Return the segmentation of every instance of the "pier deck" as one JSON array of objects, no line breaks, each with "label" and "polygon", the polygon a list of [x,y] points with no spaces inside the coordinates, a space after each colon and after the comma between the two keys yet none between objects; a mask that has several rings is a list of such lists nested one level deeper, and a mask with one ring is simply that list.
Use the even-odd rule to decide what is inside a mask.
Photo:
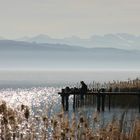
[{"label": "pier deck", "polygon": [[[95,103],[97,110],[98,111],[102,110],[103,112],[105,109],[105,103],[107,98],[107,100],[108,108],[110,111],[111,105],[112,96],[124,96],[125,94],[127,101],[128,99],[128,95],[129,97],[134,96],[136,96],[137,100],[138,104],[137,102],[139,109],[139,113],[140,111],[140,91],[134,92],[129,92],[131,91],[125,92],[110,92],[94,91],[88,91],[84,94],[86,98],[87,97],[90,98],[91,101],[93,98],[93,97],[96,98],[96,103]],[[69,109],[69,96],[72,95],[73,97],[73,108],[74,110],[79,107],[77,99],[78,95],[80,98],[80,91],[76,90],[78,91],[71,90],[73,91],[65,91],[63,88],[61,93],[60,91],[58,94],[61,95],[61,99],[62,105],[65,111],[68,111]],[[81,105],[86,103],[89,102],[89,104],[91,103],[92,106],[92,103],[90,102],[85,99]]]}]

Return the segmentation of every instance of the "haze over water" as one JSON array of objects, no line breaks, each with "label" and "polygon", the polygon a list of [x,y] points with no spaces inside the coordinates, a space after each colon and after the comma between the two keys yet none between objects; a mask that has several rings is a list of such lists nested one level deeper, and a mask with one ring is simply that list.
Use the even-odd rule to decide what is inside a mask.
[{"label": "haze over water", "polygon": [[14,88],[15,87],[26,87],[39,86],[43,86],[59,87],[73,85],[77,85],[75,84],[80,83],[81,80],[83,80],[88,84],[92,83],[93,81],[100,82],[106,82],[116,80],[125,80],[139,78],[140,76],[140,71],[136,70],[51,70],[53,71],[47,70],[49,71],[0,71],[0,86],[1,88],[8,87]]}]

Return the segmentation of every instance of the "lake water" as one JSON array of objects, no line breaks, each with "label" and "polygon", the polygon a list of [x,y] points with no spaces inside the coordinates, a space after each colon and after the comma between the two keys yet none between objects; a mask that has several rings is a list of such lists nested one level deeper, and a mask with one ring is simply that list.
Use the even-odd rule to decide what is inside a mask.
[{"label": "lake water", "polygon": [[86,82],[88,84],[92,83],[93,81],[100,82],[104,82],[116,80],[124,80],[133,79],[138,77],[139,79],[140,75],[140,71],[136,70],[116,70],[118,71],[112,70],[89,70],[83,71],[85,70],[67,71],[61,71],[63,70],[56,71],[52,70],[54,71],[0,71],[0,88],[17,88],[21,87],[24,88],[36,86],[47,87],[60,87],[68,85],[76,85],[82,80]]},{"label": "lake water", "polygon": [[[47,112],[49,116],[61,110],[61,100],[57,93],[64,87],[69,85],[69,86],[73,87],[74,86],[79,86],[79,81],[83,80],[88,84],[92,83],[93,81],[104,82],[116,80],[124,80],[133,79],[137,77],[140,77],[140,71],[105,71],[99,70],[101,71],[1,71],[0,74],[0,99],[4,100],[11,106],[16,108],[22,104],[22,103],[29,106],[32,112],[32,114],[36,114],[39,110],[40,114],[45,115]],[[104,113],[101,113],[101,117],[106,121],[111,119],[115,114],[115,116],[119,116],[126,110],[118,109],[112,109],[110,113],[107,109]],[[96,108],[82,108],[77,112],[81,112],[85,114],[90,117],[92,116],[92,113],[96,111]],[[132,114],[134,115],[138,115],[138,109],[130,109],[128,115],[129,113],[128,117],[130,120]],[[72,104],[70,101],[70,115],[72,112]]]}]

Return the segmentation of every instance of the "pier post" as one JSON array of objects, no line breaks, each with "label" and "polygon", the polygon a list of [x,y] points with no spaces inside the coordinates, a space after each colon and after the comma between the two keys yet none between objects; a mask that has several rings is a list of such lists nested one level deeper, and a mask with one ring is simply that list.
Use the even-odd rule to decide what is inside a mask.
[{"label": "pier post", "polygon": [[138,100],[139,112],[140,114],[140,89],[137,85],[138,90],[137,88],[138,96]]},{"label": "pier post", "polygon": [[64,93],[64,89],[62,89],[61,100],[63,110],[65,110],[65,100]]},{"label": "pier post", "polygon": [[105,96],[103,92],[102,95],[103,93],[102,98],[102,111],[104,111],[105,105]]},{"label": "pier post", "polygon": [[111,97],[112,96],[108,95],[108,106],[110,112],[111,101]]},{"label": "pier post", "polygon": [[62,108],[65,109],[64,96],[65,95],[61,95],[61,98]]},{"label": "pier post", "polygon": [[98,92],[97,97],[97,111],[101,112],[100,111],[100,92]]},{"label": "pier post", "polygon": [[138,95],[138,100],[139,112],[140,114],[140,95]]},{"label": "pier post", "polygon": [[69,109],[69,95],[65,95],[66,108],[65,109],[67,112]]},{"label": "pier post", "polygon": [[62,89],[61,99],[62,107],[64,111],[68,111],[69,109],[69,94],[65,92],[65,89]]},{"label": "pier post", "polygon": [[76,101],[75,94],[73,96],[73,109],[75,110]]}]

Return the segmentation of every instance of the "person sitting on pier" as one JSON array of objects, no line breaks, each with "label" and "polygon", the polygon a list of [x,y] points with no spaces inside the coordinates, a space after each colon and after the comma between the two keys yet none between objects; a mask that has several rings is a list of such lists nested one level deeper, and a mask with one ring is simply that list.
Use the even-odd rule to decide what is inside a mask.
[{"label": "person sitting on pier", "polygon": [[80,93],[81,95],[81,100],[85,99],[84,98],[84,95],[87,91],[87,89],[88,91],[87,86],[84,82],[84,81],[79,82],[81,83]]}]

